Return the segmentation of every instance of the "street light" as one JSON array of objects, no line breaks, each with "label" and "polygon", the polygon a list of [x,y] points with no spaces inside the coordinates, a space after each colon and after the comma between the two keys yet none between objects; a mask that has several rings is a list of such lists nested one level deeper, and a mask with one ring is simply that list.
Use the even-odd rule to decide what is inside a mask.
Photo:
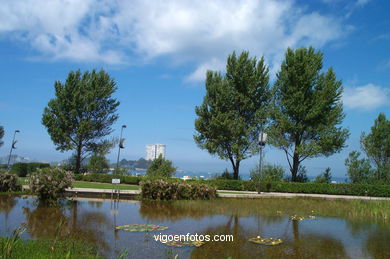
[{"label": "street light", "polygon": [[260,148],[260,152],[259,167],[258,187],[258,194],[262,193],[261,192],[261,182],[262,168],[262,164],[263,154],[262,156],[263,147],[265,146],[267,137],[267,134],[263,132],[261,132],[258,137],[259,144]]},{"label": "street light", "polygon": [[117,162],[116,168],[118,171],[119,167],[119,162],[120,154],[120,150],[124,148],[124,139],[122,139],[122,133],[124,128],[126,128],[126,125],[122,125],[121,130],[120,138],[118,147],[118,151]]},{"label": "street light", "polygon": [[10,159],[12,154],[12,150],[17,148],[15,146],[15,145],[17,142],[16,140],[15,142],[15,137],[16,133],[20,133],[20,131],[19,130],[15,130],[11,146],[9,157],[8,159],[7,168],[10,169]]}]

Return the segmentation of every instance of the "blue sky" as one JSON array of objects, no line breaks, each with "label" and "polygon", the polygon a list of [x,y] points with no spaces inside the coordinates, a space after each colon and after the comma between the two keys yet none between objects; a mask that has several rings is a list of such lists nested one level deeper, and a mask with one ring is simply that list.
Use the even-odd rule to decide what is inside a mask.
[{"label": "blue sky", "polygon": [[[79,69],[83,71],[103,68],[115,78],[119,89],[115,95],[121,102],[119,109],[120,118],[114,126],[113,136],[118,136],[120,125],[127,124],[124,134],[126,147],[121,154],[121,158],[136,159],[145,156],[145,144],[162,143],[167,145],[167,157],[182,169],[204,172],[220,172],[227,168],[231,168],[229,163],[220,160],[199,149],[193,142],[195,112],[194,107],[200,104],[205,93],[203,80],[207,69],[223,71],[227,55],[234,51],[248,50],[252,56],[264,56],[270,68],[273,81],[278,70],[286,48],[312,45],[324,52],[324,69],[332,66],[345,88],[343,99],[346,116],[343,126],[350,128],[351,135],[347,142],[348,146],[340,153],[327,158],[317,158],[303,161],[310,175],[316,175],[329,165],[332,169],[333,176],[345,177],[344,161],[350,150],[359,149],[359,140],[362,130],[367,132],[380,111],[390,118],[390,5],[390,1],[358,0],[278,1],[274,0],[254,1],[195,1],[112,1],[32,0],[4,1],[0,3],[0,113],[0,124],[5,127],[4,145],[0,149],[0,156],[7,155],[14,129],[20,129],[16,154],[44,161],[58,161],[66,158],[71,154],[56,151],[45,128],[40,124],[43,109],[54,95],[54,80],[65,80],[69,71]],[[271,147],[266,147],[266,161],[288,167],[283,153]],[[241,172],[245,174],[257,164],[258,156],[242,162]],[[114,161],[116,149],[108,157]]]}]

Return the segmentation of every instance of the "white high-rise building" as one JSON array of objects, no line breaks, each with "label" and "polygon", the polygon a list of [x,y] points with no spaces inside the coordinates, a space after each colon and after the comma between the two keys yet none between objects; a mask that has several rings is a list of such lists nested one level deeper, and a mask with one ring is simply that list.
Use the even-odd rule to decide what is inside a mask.
[{"label": "white high-rise building", "polygon": [[146,145],[146,160],[153,160],[159,157],[160,155],[161,154],[164,159],[165,157],[165,153],[166,145],[162,144],[150,144]]}]

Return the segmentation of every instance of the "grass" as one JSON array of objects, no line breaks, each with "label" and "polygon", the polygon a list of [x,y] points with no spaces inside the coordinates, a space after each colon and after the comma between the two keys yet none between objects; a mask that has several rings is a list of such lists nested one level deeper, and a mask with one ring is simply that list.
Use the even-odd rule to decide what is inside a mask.
[{"label": "grass", "polygon": [[[106,183],[87,182],[83,181],[75,181],[74,183],[73,181],[72,187],[77,188],[87,188],[106,189],[112,189],[112,184]],[[139,186],[135,185],[120,184],[118,187],[120,190],[139,190],[140,188]]]}]

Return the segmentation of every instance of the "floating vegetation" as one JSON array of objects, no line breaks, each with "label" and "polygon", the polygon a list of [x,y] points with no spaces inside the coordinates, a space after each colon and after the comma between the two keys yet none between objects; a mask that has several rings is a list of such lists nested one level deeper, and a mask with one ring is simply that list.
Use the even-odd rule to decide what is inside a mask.
[{"label": "floating vegetation", "polygon": [[307,219],[315,219],[315,216],[311,215],[307,216],[302,216],[292,215],[294,216],[290,216],[290,218],[291,220],[300,221]]},{"label": "floating vegetation", "polygon": [[130,224],[128,225],[116,226],[115,229],[120,230],[122,230],[134,232],[139,232],[156,231],[160,231],[168,229],[168,227],[164,226],[149,224]]},{"label": "floating vegetation", "polygon": [[205,244],[205,242],[199,241],[170,241],[164,242],[160,240],[163,244],[174,247],[189,247],[193,246],[195,247],[199,247]]},{"label": "floating vegetation", "polygon": [[284,242],[280,239],[274,238],[263,238],[259,236],[252,238],[249,239],[250,242],[258,244],[270,246],[279,245],[283,243]]}]

